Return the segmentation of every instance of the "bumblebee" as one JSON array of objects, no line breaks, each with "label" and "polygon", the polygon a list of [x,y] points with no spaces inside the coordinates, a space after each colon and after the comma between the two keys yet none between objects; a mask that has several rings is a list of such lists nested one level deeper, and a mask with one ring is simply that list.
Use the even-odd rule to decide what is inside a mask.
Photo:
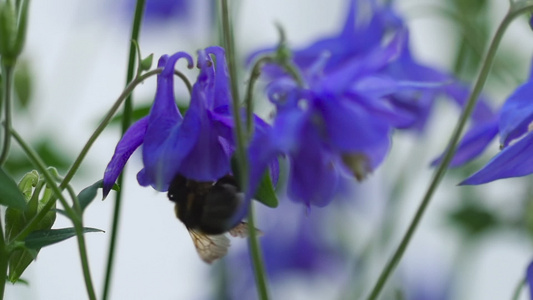
[{"label": "bumblebee", "polygon": [[201,182],[188,179],[178,174],[169,186],[168,193],[168,197],[170,201],[175,202],[175,212],[178,219],[184,223],[192,239],[199,256],[207,263],[211,263],[216,260],[226,255],[230,242],[225,233],[229,232],[231,236],[244,238],[248,236],[248,227],[245,222],[231,223],[232,218],[243,203],[243,196],[234,177],[229,175],[225,176],[214,182]]}]

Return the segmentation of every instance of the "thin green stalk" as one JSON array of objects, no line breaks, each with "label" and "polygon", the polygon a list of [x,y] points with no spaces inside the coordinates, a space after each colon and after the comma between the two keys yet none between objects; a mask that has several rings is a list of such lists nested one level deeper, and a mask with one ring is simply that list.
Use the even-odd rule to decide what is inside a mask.
[{"label": "thin green stalk", "polygon": [[[115,195],[115,204],[113,213],[113,217],[106,269],[102,299],[104,300],[108,299],[110,288],[115,255],[116,242],[118,237],[121,206],[122,200],[122,188]],[[145,4],[145,0],[137,0],[136,5],[132,28],[131,40],[137,42],[139,35]],[[132,98],[131,94],[125,100],[122,123],[122,136],[124,134],[131,124],[132,116]],[[133,78],[135,74],[136,50],[136,43],[132,42],[130,46],[127,76],[126,82],[130,82]],[[121,174],[118,179],[117,184],[122,187],[123,181],[123,175]]]},{"label": "thin green stalk", "polygon": [[[223,37],[231,82],[232,102],[232,108],[235,125],[234,132],[237,142],[237,147],[235,153],[238,169],[240,175],[240,186],[244,189],[248,184],[248,168],[246,156],[246,146],[245,148],[247,134],[243,131],[239,106],[238,85],[236,65],[234,51],[234,44],[233,33],[231,29],[228,5],[228,0],[221,0]],[[250,204],[249,218],[250,226],[250,236],[249,241],[253,263],[254,271],[259,298],[263,300],[269,299],[265,272],[261,253],[255,230],[252,209],[252,205]],[[252,121],[251,117],[248,122]]]},{"label": "thin green stalk", "polygon": [[4,300],[4,294],[6,281],[7,277],[8,265],[9,256],[7,250],[1,218],[2,216],[0,213],[0,300]]},{"label": "thin green stalk", "polygon": [[141,76],[137,77],[127,86],[113,105],[98,127],[93,133],[86,143],[78,156],[65,176],[60,186],[63,190],[73,177],[77,171],[86,155],[93,144],[109,123],[121,105],[128,95],[132,92],[135,87],[146,79],[154,75],[161,73],[162,69],[159,68],[145,73]]},{"label": "thin green stalk", "polygon": [[492,40],[469,98],[465,108],[450,139],[444,158],[435,172],[431,182],[411,222],[398,247],[382,271],[368,298],[370,300],[374,300],[378,297],[389,277],[392,273],[399,263],[425,211],[432,197],[444,175],[452,159],[462,132],[477,102],[478,97],[485,83],[487,78],[498,47],[505,31],[512,20],[522,13],[533,8],[531,1],[530,4],[516,4],[515,2],[500,24]]},{"label": "thin green stalk", "polygon": [[239,93],[237,81],[237,73],[234,52],[234,48],[229,15],[228,0],[221,0],[223,37],[225,50],[230,78],[230,82],[232,98],[232,110],[235,126],[234,132],[237,142],[236,156],[238,168],[240,173],[241,187],[247,186],[247,166],[245,148],[245,135],[242,128],[241,115],[239,109]]},{"label": "thin green stalk", "polygon": [[90,271],[89,265],[86,245],[84,237],[83,228],[83,223],[81,217],[80,217],[79,221],[73,221],[76,233],[81,262],[87,291],[89,299],[96,300],[96,295],[92,281]]},{"label": "thin green stalk", "polygon": [[255,220],[253,208],[253,203],[250,204],[248,215],[249,247],[251,253],[254,270],[255,280],[258,291],[259,298],[264,300],[269,299],[269,295],[266,283],[267,281],[265,268],[262,256],[262,252],[259,244],[255,224]]},{"label": "thin green stalk", "polygon": [[[94,289],[90,272],[87,253],[83,231],[83,225],[82,216],[77,213],[68,203],[62,194],[61,189],[57,186],[54,178],[47,168],[42,160],[27,143],[25,143],[18,133],[12,129],[12,135],[24,151],[35,166],[41,173],[45,179],[49,188],[54,192],[54,196],[48,202],[55,202],[55,199],[59,199],[66,213],[73,223],[76,233],[84,278],[89,299],[96,299],[96,295]],[[20,233],[16,238],[24,238]],[[77,198],[74,194],[73,202],[77,200]]]},{"label": "thin green stalk", "polygon": [[13,81],[13,66],[8,66],[4,64],[2,66],[2,73],[3,77],[2,83],[4,106],[5,104],[4,111],[5,114],[4,119],[4,139],[2,151],[0,155],[0,166],[3,166],[7,159],[9,154],[11,142],[11,128],[12,124],[11,105],[11,97]]},{"label": "thin green stalk", "polygon": [[522,278],[516,287],[513,293],[512,300],[519,300],[520,295],[522,291],[522,290],[526,284],[526,279],[524,278]]},{"label": "thin green stalk", "polygon": [[253,92],[255,84],[261,74],[261,68],[265,63],[269,63],[275,60],[269,56],[265,56],[256,61],[252,69],[248,83],[245,97],[246,117],[246,129],[248,133],[248,138],[252,137],[253,131]]}]

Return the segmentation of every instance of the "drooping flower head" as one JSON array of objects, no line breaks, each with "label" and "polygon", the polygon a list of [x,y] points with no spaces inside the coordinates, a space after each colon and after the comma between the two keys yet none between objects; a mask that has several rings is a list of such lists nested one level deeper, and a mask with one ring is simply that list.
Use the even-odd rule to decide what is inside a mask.
[{"label": "drooping flower head", "polygon": [[[371,5],[372,17],[365,26],[358,26],[356,20],[357,5],[359,1],[350,1],[349,12],[342,32],[336,36],[317,41],[308,48],[294,51],[293,61],[301,70],[305,86],[300,86],[286,74],[267,71],[268,76],[272,81],[267,87],[267,93],[277,110],[272,129],[256,133],[250,148],[250,155],[256,174],[252,170],[250,181],[252,185],[259,180],[268,160],[280,154],[286,155],[290,164],[288,191],[290,197],[307,205],[325,206],[340,192],[341,182],[350,176],[361,180],[380,165],[389,150],[391,134],[394,128],[408,127],[417,116],[395,104],[394,96],[401,92],[412,92],[405,95],[413,104],[420,103],[413,91],[420,92],[442,86],[443,82],[416,81],[411,78],[395,78],[389,68],[400,57],[405,45],[407,35],[400,19],[387,7],[378,7],[374,1],[361,1]],[[397,29],[389,40],[385,40],[385,33]]]},{"label": "drooping flower head", "polygon": [[[192,91],[190,106],[183,117],[180,113],[174,100],[173,81],[175,63],[181,58],[185,58],[192,68],[192,58],[184,52],[179,52],[171,56],[162,56],[157,65],[164,70],[158,75],[157,89],[154,103],[149,114],[132,125],[118,144],[104,175],[104,195],[107,194],[133,152],[142,145],[143,168],[137,175],[138,182],[143,186],[150,186],[159,191],[166,191],[173,178],[179,174],[190,179],[200,181],[214,181],[230,172],[230,159],[234,150],[233,123],[229,108],[231,98],[228,75],[223,49],[219,47],[211,47],[198,51],[198,65],[200,72]],[[217,59],[214,63],[211,54]]]}]

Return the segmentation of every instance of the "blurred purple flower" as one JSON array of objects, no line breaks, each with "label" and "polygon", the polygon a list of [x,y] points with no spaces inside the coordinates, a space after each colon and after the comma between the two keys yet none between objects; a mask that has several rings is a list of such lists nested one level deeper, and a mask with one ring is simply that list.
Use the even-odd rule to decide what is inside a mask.
[{"label": "blurred purple flower", "polygon": [[[422,70],[428,75],[431,69],[416,64],[406,51],[407,34],[402,21],[388,6],[379,7],[373,0],[360,1],[352,0],[344,27],[338,36],[321,39],[305,49],[293,51],[293,60],[302,71],[306,87],[298,87],[294,81],[274,66],[264,69],[272,81],[267,88],[269,99],[276,105],[277,113],[272,129],[256,133],[250,147],[250,159],[254,169],[250,174],[251,189],[247,197],[252,195],[268,162],[281,154],[287,155],[290,163],[290,169],[288,193],[290,197],[307,205],[323,206],[329,204],[333,197],[339,193],[339,182],[350,175],[362,180],[383,161],[389,149],[392,129],[411,127],[419,116],[404,107],[408,100],[412,106],[431,105],[436,94],[433,90],[441,88],[449,78],[434,70],[429,77],[415,75]],[[367,23],[356,22],[358,7],[364,4],[368,5],[372,14]],[[419,100],[419,95],[427,92],[432,94],[432,99],[427,99],[427,104]],[[392,39],[384,44],[385,34],[391,30],[395,31]],[[256,52],[251,58],[273,50],[268,49]],[[399,101],[400,93],[404,97]]]},{"label": "blurred purple flower", "polygon": [[463,185],[474,185],[481,184],[504,178],[525,176],[533,173],[533,159],[530,154],[533,149],[533,137],[531,125],[533,121],[533,106],[531,103],[531,96],[533,93],[533,73],[530,73],[530,77],[528,81],[517,88],[511,96],[506,100],[499,113],[499,118],[496,124],[499,126],[500,145],[502,151],[495,156],[480,170],[460,183]]},{"label": "blurred purple flower", "polygon": [[[158,65],[164,69],[158,76],[157,89],[153,106],[148,116],[141,119],[131,126],[117,145],[115,152],[105,171],[104,178],[104,197],[108,193],[132,153],[141,145],[143,146],[143,160],[144,168],[138,173],[137,180],[143,186],[150,186],[159,191],[166,191],[173,178],[179,174],[196,181],[213,181],[231,172],[230,167],[230,159],[234,150],[233,127],[233,120],[229,111],[230,95],[228,74],[223,49],[219,47],[211,47],[198,51],[198,66],[201,70],[193,87],[190,105],[184,117],[180,113],[175,103],[173,88],[174,65],[179,58],[186,58],[191,69],[193,63],[191,56],[183,52],[179,52],[169,57],[165,55],[160,58]],[[216,63],[211,59],[210,55],[216,56]]]},{"label": "blurred purple flower", "polygon": [[[144,16],[148,22],[152,22],[168,20],[175,19],[184,19],[190,14],[191,8],[193,1],[189,0],[150,0],[145,2],[145,12]],[[137,1],[131,0],[125,0],[124,5],[128,11],[133,12]]]},{"label": "blurred purple flower", "polygon": [[526,281],[529,288],[529,299],[533,299],[533,262],[532,262],[527,266],[526,275]]},{"label": "blurred purple flower", "polygon": [[[315,211],[311,214],[307,214],[305,209],[289,201],[281,201],[278,210],[258,210],[259,219],[265,221],[260,227],[264,234],[259,238],[267,274],[273,294],[273,298],[280,298],[279,287],[287,283],[287,278],[314,281],[319,280],[326,281],[330,284],[339,284],[334,290],[336,290],[344,283],[343,276],[349,269],[340,247],[332,242],[331,236],[326,236],[331,230],[331,222],[328,225],[326,211]],[[253,299],[257,298],[254,278],[249,253],[244,247],[240,251],[233,251],[226,259],[226,275],[229,279],[227,290],[229,299]]]}]

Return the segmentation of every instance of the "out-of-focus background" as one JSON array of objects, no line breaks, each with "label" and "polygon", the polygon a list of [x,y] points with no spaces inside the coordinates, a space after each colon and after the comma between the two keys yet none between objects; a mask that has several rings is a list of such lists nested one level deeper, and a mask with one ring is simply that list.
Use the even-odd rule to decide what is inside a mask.
[{"label": "out-of-focus background", "polygon": [[[18,106],[13,124],[42,153],[56,153],[46,156],[51,164],[65,171],[125,85],[133,1],[66,1],[49,0],[31,2],[27,42],[19,67],[29,76],[31,91],[26,107]],[[436,107],[428,129],[422,135],[399,133],[395,135],[391,152],[384,164],[364,183],[355,185],[353,197],[324,208],[312,208],[310,212],[282,197],[282,204],[278,210],[258,207],[263,242],[284,243],[283,235],[302,219],[313,218],[321,220],[310,234],[323,236],[329,248],[324,264],[331,260],[333,267],[324,267],[324,276],[307,277],[305,273],[292,273],[272,282],[274,299],[335,299],[366,295],[406,228],[432,176],[429,164],[444,148],[458,118],[458,108],[443,102]],[[484,156],[473,163],[447,174],[383,299],[391,299],[399,289],[411,299],[509,299],[533,257],[532,231],[528,231],[527,214],[531,207],[531,178],[504,180],[477,187],[458,187],[457,183],[485,163],[499,149],[496,141]],[[230,285],[241,285],[251,281],[245,241],[234,240],[228,259],[211,267],[199,260],[186,228],[175,218],[173,206],[164,193],[138,186],[135,175],[142,166],[137,153],[129,162],[123,187],[124,198],[111,299],[216,299],[218,274],[227,272]],[[441,70],[456,71],[462,80],[471,81],[475,78],[479,57],[506,11],[508,0],[480,1],[396,0],[393,4],[409,26],[413,53],[419,61]],[[283,26],[291,46],[305,46],[320,37],[337,32],[343,23],[348,0],[270,0],[266,1],[231,1],[234,6],[237,50],[242,59],[253,50],[275,44],[278,39],[275,22]],[[146,16],[139,43],[143,56],[153,52],[155,57],[180,51],[193,52],[218,42],[219,33],[212,0],[184,1],[187,6],[181,13]],[[30,284],[7,285],[6,299],[84,299],[86,295],[76,241],[71,239],[42,250],[23,276]],[[525,16],[512,23],[503,40],[494,69],[485,90],[494,108],[499,107],[516,86],[527,78],[533,50],[533,35]],[[102,290],[114,199],[112,195],[104,201],[95,201],[85,213],[85,224],[107,232],[86,234],[91,270],[98,295]],[[100,179],[119,138],[119,125],[111,125],[94,145],[72,185],[78,190]],[[134,92],[135,106],[148,106],[154,95],[155,81],[152,77]],[[12,171],[31,170],[15,147],[10,158]],[[70,221],[59,215],[53,228],[71,227]],[[186,99],[186,92],[181,84],[176,83],[176,97]],[[466,59],[457,64],[457,54],[466,50]],[[241,82],[249,74],[242,69]],[[245,291],[238,299],[249,299]],[[471,9],[463,2],[476,3]],[[257,112],[267,117],[269,111]],[[524,289],[521,299],[528,299]],[[188,72],[192,81],[196,73]]]}]

